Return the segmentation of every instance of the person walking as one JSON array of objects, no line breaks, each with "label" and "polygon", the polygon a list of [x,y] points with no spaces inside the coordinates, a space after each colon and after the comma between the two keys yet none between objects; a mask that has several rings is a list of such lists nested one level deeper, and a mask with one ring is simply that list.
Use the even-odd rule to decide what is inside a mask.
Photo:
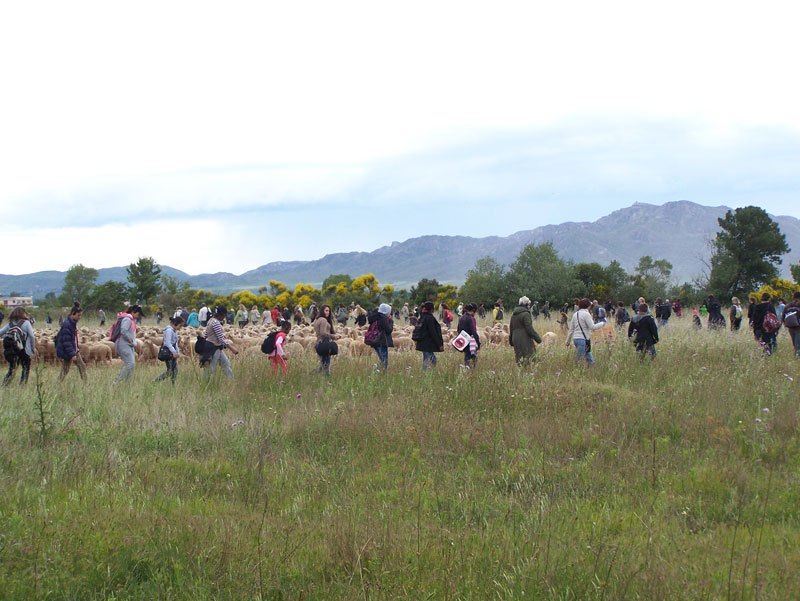
[{"label": "person walking", "polygon": [[233,379],[233,374],[230,362],[227,356],[224,352],[225,349],[230,349],[235,356],[240,352],[234,345],[228,342],[224,334],[223,323],[227,318],[228,311],[225,306],[217,306],[212,316],[209,320],[205,332],[205,342],[203,352],[200,363],[201,367],[210,367],[206,373],[206,377],[213,375],[218,364],[221,365],[225,375],[229,379]]},{"label": "person walking", "polygon": [[503,321],[504,315],[504,309],[502,303],[502,299],[498,299],[495,305],[493,312],[493,320],[495,323],[499,323]]},{"label": "person walking", "polygon": [[385,371],[388,369],[388,349],[394,346],[392,336],[393,326],[393,322],[391,314],[391,306],[385,303],[381,303],[377,310],[373,311],[368,314],[368,321],[371,331],[374,323],[377,330],[378,336],[377,341],[372,345],[378,356],[381,368]]},{"label": "person walking", "polygon": [[401,309],[401,315],[405,323],[409,323],[409,308],[408,303],[404,303],[403,307]]},{"label": "person walking", "polygon": [[211,315],[211,312],[207,306],[206,303],[202,303],[198,315],[199,327],[206,327],[208,321]]},{"label": "person walking", "polygon": [[160,305],[156,312],[156,325],[160,325],[160,324],[163,319],[163,309]]},{"label": "person walking", "polygon": [[8,371],[2,382],[3,386],[9,385],[12,379],[16,368],[21,366],[20,385],[27,384],[30,369],[31,361],[35,354],[35,337],[33,328],[30,321],[30,316],[23,307],[16,307],[11,311],[7,324],[0,329],[0,337],[3,343],[3,355],[9,366]]},{"label": "person walking", "polygon": [[725,320],[721,310],[721,305],[713,295],[709,295],[706,301],[706,306],[708,313],[708,319],[707,324],[709,329],[717,329],[726,327]]},{"label": "person walking", "polygon": [[446,329],[450,330],[450,325],[453,320],[453,316],[447,304],[443,302],[440,308],[440,318]]},{"label": "person walking", "polygon": [[[580,362],[583,358],[587,363],[591,367],[595,362],[591,352],[591,332],[600,329],[605,326],[606,322],[600,322],[595,324],[589,311],[592,302],[587,298],[579,299],[578,305],[578,309],[573,315],[570,321],[566,342],[566,346],[569,347],[571,341],[574,343],[576,350],[575,362]],[[643,298],[641,303],[637,303],[637,307],[644,303]]]},{"label": "person walking", "polygon": [[319,316],[312,324],[317,339],[315,350],[319,358],[320,365],[313,371],[322,373],[327,376],[330,376],[330,366],[331,356],[338,354],[338,347],[335,342],[336,337],[333,318],[330,306],[326,304],[321,307]]},{"label": "person walking", "polygon": [[658,321],[656,326],[663,329],[668,327],[668,322],[672,314],[672,309],[669,300],[664,301],[659,297],[656,299],[655,316]]},{"label": "person walking", "polygon": [[623,302],[620,301],[615,312],[615,322],[618,329],[622,329],[626,323],[630,322],[631,319],[625,307]]},{"label": "person walking", "polygon": [[265,308],[261,315],[261,326],[267,326],[273,324],[271,311],[266,305]]},{"label": "person walking", "polygon": [[199,327],[200,325],[198,312],[193,309],[189,314],[185,322],[184,322],[186,326],[191,327]]},{"label": "person walking", "polygon": [[100,323],[100,327],[104,326],[106,322],[107,316],[104,310],[99,308],[98,312]]},{"label": "person walking", "polygon": [[52,318],[49,311],[46,314],[46,319],[45,321],[46,325],[46,329],[50,329],[52,325]]},{"label": "person walking", "polygon": [[531,302],[527,296],[523,296],[519,298],[517,307],[513,310],[509,328],[509,343],[514,349],[516,361],[520,365],[524,365],[535,359],[535,343],[542,343],[541,338],[532,325]]},{"label": "person walking", "polygon": [[791,302],[786,305],[782,318],[783,325],[785,325],[789,334],[793,346],[795,358],[800,357],[800,291],[795,291]]},{"label": "person walking", "polygon": [[281,325],[281,329],[277,334],[275,338],[275,347],[273,351],[268,354],[271,366],[271,371],[273,374],[280,368],[283,374],[288,374],[288,364],[284,348],[285,340],[292,327],[291,322],[285,320]]},{"label": "person walking", "polygon": [[81,379],[85,382],[87,378],[85,362],[80,353],[79,340],[77,328],[77,322],[81,319],[82,313],[82,308],[77,304],[72,308],[70,313],[64,321],[56,337],[55,351],[57,357],[63,361],[62,369],[57,381],[63,381],[69,372],[73,363],[77,366]]},{"label": "person walking", "polygon": [[474,350],[471,343],[464,348],[464,365],[474,369],[477,361],[477,352],[480,348],[480,339],[476,324],[475,315],[477,311],[477,306],[473,303],[468,303],[463,308],[463,313],[457,325],[457,330],[460,334],[462,331],[471,336],[475,342]]},{"label": "person walking", "polygon": [[[165,327],[163,334],[162,348],[171,356],[164,360],[165,366],[165,371],[154,379],[154,382],[158,382],[170,377],[174,386],[177,375],[177,361],[180,354],[178,346],[178,336],[177,331],[183,327],[184,323],[182,317],[174,317],[170,319],[170,324]],[[197,315],[193,312],[192,315]]]},{"label": "person walking", "polygon": [[137,303],[128,307],[127,311],[118,313],[117,318],[112,330],[116,337],[114,338],[115,346],[117,353],[124,364],[123,368],[115,379],[114,384],[123,381],[129,380],[135,369],[135,352],[137,321],[141,319],[142,315],[142,309]]},{"label": "person walking", "polygon": [[636,352],[640,355],[640,360],[644,360],[645,355],[650,355],[651,360],[654,360],[656,353],[654,345],[659,341],[657,325],[653,317],[648,314],[648,307],[646,303],[640,303],[638,307],[639,312],[631,320],[628,329],[628,339],[635,337]]},{"label": "person walking", "polygon": [[361,306],[357,304],[354,309],[354,320],[357,327],[363,327],[367,322],[367,312]]},{"label": "person walking", "polygon": [[422,365],[422,370],[425,371],[430,367],[435,367],[437,363],[437,359],[435,353],[444,351],[444,345],[440,325],[433,313],[435,306],[433,301],[425,301],[422,306],[419,318],[411,338],[416,342],[416,350],[421,351],[423,356]]},{"label": "person walking", "polygon": [[764,320],[769,312],[777,319],[776,311],[774,306],[771,302],[771,295],[767,292],[763,292],[761,299],[762,302],[755,305],[753,312],[753,327],[755,336],[768,355],[774,351],[776,340],[776,330],[771,330],[771,328],[765,327]]},{"label": "person walking", "polygon": [[741,301],[736,297],[732,297],[731,301],[732,304],[729,316],[730,324],[730,331],[739,331],[743,319],[744,313],[741,305]]},{"label": "person walking", "polygon": [[237,311],[235,316],[235,320],[238,324],[239,328],[242,329],[247,325],[249,319],[248,314],[246,307],[242,304],[240,304]]},{"label": "person walking", "polygon": [[257,305],[253,305],[250,312],[249,317],[250,324],[254,326],[258,324],[260,317],[260,313]]}]

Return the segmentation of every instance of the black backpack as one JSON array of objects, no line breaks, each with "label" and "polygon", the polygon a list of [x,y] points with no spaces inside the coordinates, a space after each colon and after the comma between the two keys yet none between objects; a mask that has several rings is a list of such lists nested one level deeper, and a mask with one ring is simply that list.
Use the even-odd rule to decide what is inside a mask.
[{"label": "black backpack", "polygon": [[424,332],[424,320],[420,317],[417,322],[412,333],[411,337],[413,341],[417,342],[421,340],[425,337]]},{"label": "black backpack", "polygon": [[498,321],[502,320],[504,316],[503,310],[502,308],[498,308],[497,312],[496,317],[495,319]]},{"label": "black backpack", "polygon": [[24,352],[26,337],[20,325],[10,325],[3,339],[3,348],[5,352],[14,353],[18,355]]},{"label": "black backpack", "polygon": [[784,324],[788,327],[800,327],[800,310],[796,307],[790,307],[785,309],[784,316]]},{"label": "black backpack", "polygon": [[276,338],[280,331],[276,331],[271,333],[266,337],[262,343],[261,348],[261,352],[265,354],[270,354],[275,351],[276,347]]}]

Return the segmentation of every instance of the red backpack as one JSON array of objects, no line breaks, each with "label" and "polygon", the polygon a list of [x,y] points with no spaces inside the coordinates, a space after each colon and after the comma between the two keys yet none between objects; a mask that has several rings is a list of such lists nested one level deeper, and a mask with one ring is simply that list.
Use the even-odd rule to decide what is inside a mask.
[{"label": "red backpack", "polygon": [[767,333],[772,333],[777,332],[780,326],[780,322],[775,314],[768,311],[764,316],[762,324],[762,330]]}]

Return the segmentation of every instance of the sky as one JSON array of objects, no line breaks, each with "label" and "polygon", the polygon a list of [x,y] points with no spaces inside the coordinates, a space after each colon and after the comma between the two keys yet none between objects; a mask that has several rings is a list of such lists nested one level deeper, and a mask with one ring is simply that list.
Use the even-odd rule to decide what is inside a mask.
[{"label": "sky", "polygon": [[238,274],[272,261],[315,259],[332,252],[367,251],[418,235],[503,235],[563,221],[592,221],[630,204],[687,200],[710,206],[760,206],[775,215],[800,216],[800,87],[798,76],[800,4],[792,2],[670,2],[403,2],[142,2],[134,3],[78,2],[5,3],[0,10],[0,199],[3,247],[0,274],[66,269],[77,262],[96,268],[126,265],[145,255],[188,273],[227,271]]}]

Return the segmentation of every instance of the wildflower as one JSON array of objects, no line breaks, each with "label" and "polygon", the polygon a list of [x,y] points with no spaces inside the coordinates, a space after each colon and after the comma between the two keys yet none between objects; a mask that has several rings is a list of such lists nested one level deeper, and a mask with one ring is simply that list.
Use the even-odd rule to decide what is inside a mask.
[{"label": "wildflower", "polygon": [[763,421],[759,418],[757,418],[755,419],[756,423],[760,423]]},{"label": "wildflower", "polygon": [[300,393],[299,392],[296,396],[297,399],[298,397],[298,399],[302,398],[302,394]]},{"label": "wildflower", "polygon": [[761,410],[765,413],[769,413],[770,411],[771,410],[767,407],[765,407]]},{"label": "wildflower", "polygon": [[493,370],[491,370],[490,373],[490,375],[495,375],[495,371]]},{"label": "wildflower", "polygon": [[244,420],[240,419],[238,422],[238,424],[242,425],[244,424]]},{"label": "wildflower", "polygon": [[568,461],[574,461],[574,457],[568,457]]}]

